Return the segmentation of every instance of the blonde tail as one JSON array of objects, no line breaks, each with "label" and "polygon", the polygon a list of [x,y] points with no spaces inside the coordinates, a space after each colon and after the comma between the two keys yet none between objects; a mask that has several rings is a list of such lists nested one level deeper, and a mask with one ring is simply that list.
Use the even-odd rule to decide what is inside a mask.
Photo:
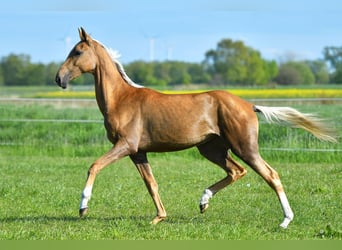
[{"label": "blonde tail", "polygon": [[335,130],[328,126],[320,119],[311,114],[304,114],[300,112],[295,109],[287,107],[267,107],[254,105],[254,112],[261,112],[265,116],[267,123],[284,123],[289,126],[297,128],[301,128],[311,133],[316,137],[321,140],[332,142],[337,142],[337,134]]}]

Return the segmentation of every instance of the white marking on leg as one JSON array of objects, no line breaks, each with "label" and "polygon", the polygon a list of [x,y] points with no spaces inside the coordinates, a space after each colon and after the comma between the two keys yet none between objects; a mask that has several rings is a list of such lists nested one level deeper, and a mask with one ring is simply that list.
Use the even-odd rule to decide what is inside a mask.
[{"label": "white marking on leg", "polygon": [[91,197],[92,191],[93,186],[88,186],[87,188],[86,186],[82,193],[82,197],[80,205],[80,209],[83,209],[88,207],[88,201],[89,201]]},{"label": "white marking on leg", "polygon": [[202,196],[200,201],[200,205],[204,205],[209,203],[209,199],[212,198],[213,194],[211,190],[207,189],[205,189]]},{"label": "white marking on leg", "polygon": [[287,198],[285,193],[283,192],[279,194],[279,197],[284,214],[284,219],[282,223],[279,225],[283,228],[287,228],[288,224],[293,220],[294,216],[293,212],[290,206]]}]

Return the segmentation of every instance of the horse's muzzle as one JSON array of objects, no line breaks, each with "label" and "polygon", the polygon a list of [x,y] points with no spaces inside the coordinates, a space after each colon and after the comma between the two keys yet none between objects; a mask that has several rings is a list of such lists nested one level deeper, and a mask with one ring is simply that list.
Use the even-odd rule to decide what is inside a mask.
[{"label": "horse's muzzle", "polygon": [[68,81],[63,80],[67,77],[62,78],[58,75],[60,74],[57,74],[55,80],[58,86],[59,86],[64,89],[67,87],[67,83]]}]

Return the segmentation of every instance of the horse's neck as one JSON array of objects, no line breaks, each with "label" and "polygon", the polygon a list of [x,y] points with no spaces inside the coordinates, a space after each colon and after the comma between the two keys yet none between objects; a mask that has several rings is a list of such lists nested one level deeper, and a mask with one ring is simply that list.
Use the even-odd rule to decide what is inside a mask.
[{"label": "horse's neck", "polygon": [[94,74],[95,80],[95,88],[96,98],[99,108],[104,116],[106,117],[110,110],[116,106],[117,96],[129,86],[123,79],[121,75],[115,65],[107,54],[104,55],[99,57],[98,64]]}]

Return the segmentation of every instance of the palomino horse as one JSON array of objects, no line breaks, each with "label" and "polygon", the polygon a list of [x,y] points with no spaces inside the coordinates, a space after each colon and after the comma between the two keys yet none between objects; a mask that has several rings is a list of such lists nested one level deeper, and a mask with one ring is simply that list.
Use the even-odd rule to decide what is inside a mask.
[{"label": "palomino horse", "polygon": [[303,128],[322,140],[336,141],[335,136],[329,128],[324,126],[319,120],[309,115],[303,114],[291,108],[283,107],[269,107],[257,106],[243,100],[225,91],[212,91],[196,94],[172,95],[163,94],[147,88],[134,84],[126,74],[122,66],[113,55],[112,51],[108,49],[88,35],[83,28],[79,28],[79,33],[81,41],[76,44],[59,70],[56,76],[56,82],[61,88],[66,88],[69,81],[87,72],[94,74],[96,98],[100,110],[103,115],[108,138],[114,146],[91,165],[82,195],[80,207],[80,216],[84,216],[88,209],[88,202],[91,197],[93,185],[97,174],[106,166],[128,155],[136,166],[153,200],[157,213],[151,223],[156,224],[166,218],[166,213],[158,192],[158,186],[146,156],[147,152],[164,152],[181,150],[196,146],[201,154],[210,161],[216,164],[226,172],[227,176],[216,183],[205,189],[200,201],[200,210],[202,214],[208,207],[209,199],[220,190],[242,177],[246,174],[246,170],[230,156],[229,150],[241,159],[261,176],[277,194],[284,214],[284,219],[280,226],[286,228],[294,216],[277,172],[271,168],[269,164],[263,160],[258,151],[258,121],[256,112],[262,113],[268,122],[284,122],[291,126]]}]

